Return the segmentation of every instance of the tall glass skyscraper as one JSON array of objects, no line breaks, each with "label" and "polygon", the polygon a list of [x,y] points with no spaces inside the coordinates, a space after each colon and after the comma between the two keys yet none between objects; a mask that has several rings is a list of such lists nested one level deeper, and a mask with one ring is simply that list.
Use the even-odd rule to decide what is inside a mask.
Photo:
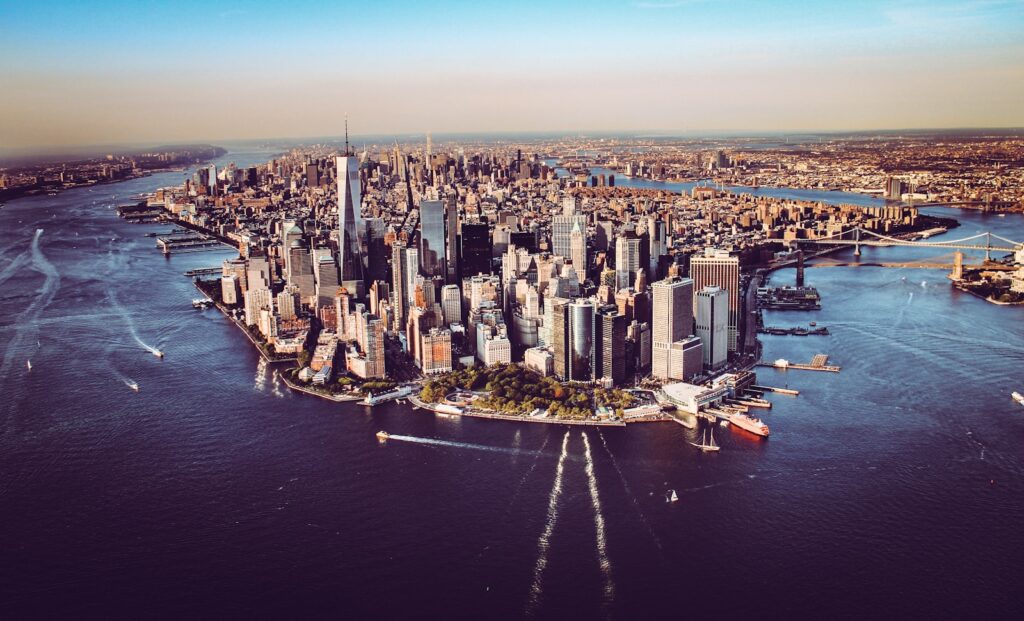
[{"label": "tall glass skyscraper", "polygon": [[425,200],[420,202],[420,223],[421,227],[420,242],[420,260],[422,273],[427,276],[445,276],[445,246],[446,242],[445,229],[445,215],[444,202],[440,200]]},{"label": "tall glass skyscraper", "polygon": [[352,296],[362,297],[365,271],[359,235],[363,228],[361,221],[361,190],[357,157],[347,154],[336,158],[338,187],[339,237],[339,254],[342,285],[347,288]]}]

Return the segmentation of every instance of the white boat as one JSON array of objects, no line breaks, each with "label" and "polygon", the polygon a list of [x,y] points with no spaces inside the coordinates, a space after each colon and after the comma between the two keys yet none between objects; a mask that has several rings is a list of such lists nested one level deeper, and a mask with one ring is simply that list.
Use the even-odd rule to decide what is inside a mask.
[{"label": "white boat", "polygon": [[389,439],[390,435],[385,431],[381,430],[376,433],[376,436],[380,443],[383,444]]},{"label": "white boat", "polygon": [[164,357],[164,353],[162,351],[158,350],[154,350],[153,353],[155,356],[162,359]]},{"label": "white boat", "polygon": [[27,360],[26,363],[27,369],[30,370],[32,369],[32,365],[30,360]]},{"label": "white boat", "polygon": [[128,384],[129,388],[134,391],[137,392],[139,391],[139,384],[133,381],[129,381]]},{"label": "white boat", "polygon": [[707,435],[707,429],[704,430],[701,443],[699,444],[692,442],[689,443],[705,452],[715,452],[720,450],[720,447],[715,443],[713,435],[713,426],[711,432],[710,442],[708,442]]},{"label": "white boat", "polygon": [[1014,401],[1021,405],[1024,405],[1024,397],[1021,393],[1015,391],[1011,395]]},{"label": "white boat", "polygon": [[674,489],[670,490],[666,493],[666,501],[671,503],[676,502],[680,499]]}]

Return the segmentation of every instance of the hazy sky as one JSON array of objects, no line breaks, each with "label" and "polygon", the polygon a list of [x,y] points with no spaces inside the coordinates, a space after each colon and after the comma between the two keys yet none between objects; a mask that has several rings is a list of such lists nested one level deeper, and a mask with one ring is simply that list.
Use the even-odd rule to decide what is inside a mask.
[{"label": "hazy sky", "polygon": [[198,2],[49,2],[0,0],[0,151],[47,148],[62,145],[340,135],[346,111],[354,134],[433,132],[638,130],[827,130],[1024,125],[1024,0],[874,1],[747,1],[677,0],[558,2],[511,0],[499,2],[280,2],[203,0]]}]

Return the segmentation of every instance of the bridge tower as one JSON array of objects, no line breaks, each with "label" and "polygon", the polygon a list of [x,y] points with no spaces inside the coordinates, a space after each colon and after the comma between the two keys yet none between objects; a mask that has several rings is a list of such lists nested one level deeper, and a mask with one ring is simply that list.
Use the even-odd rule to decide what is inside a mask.
[{"label": "bridge tower", "polygon": [[855,232],[855,249],[854,256],[861,257],[861,252],[859,243],[861,231],[860,227],[857,227],[854,232]]},{"label": "bridge tower", "polygon": [[991,232],[986,232],[986,248],[985,261],[988,262],[991,260],[992,234]]},{"label": "bridge tower", "polygon": [[956,251],[954,254],[954,261],[953,268],[949,277],[954,281],[960,281],[963,277],[963,263],[964,255],[962,251]]},{"label": "bridge tower", "polygon": [[796,250],[797,256],[796,281],[796,287],[804,287],[804,254],[802,250]]}]

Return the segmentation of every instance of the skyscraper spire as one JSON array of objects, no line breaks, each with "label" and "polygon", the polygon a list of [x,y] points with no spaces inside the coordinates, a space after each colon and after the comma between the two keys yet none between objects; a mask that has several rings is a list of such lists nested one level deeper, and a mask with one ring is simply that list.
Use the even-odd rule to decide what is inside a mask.
[{"label": "skyscraper spire", "polygon": [[348,127],[348,123],[347,114],[346,112],[345,119],[345,156],[351,156],[352,154],[349,144]]}]

